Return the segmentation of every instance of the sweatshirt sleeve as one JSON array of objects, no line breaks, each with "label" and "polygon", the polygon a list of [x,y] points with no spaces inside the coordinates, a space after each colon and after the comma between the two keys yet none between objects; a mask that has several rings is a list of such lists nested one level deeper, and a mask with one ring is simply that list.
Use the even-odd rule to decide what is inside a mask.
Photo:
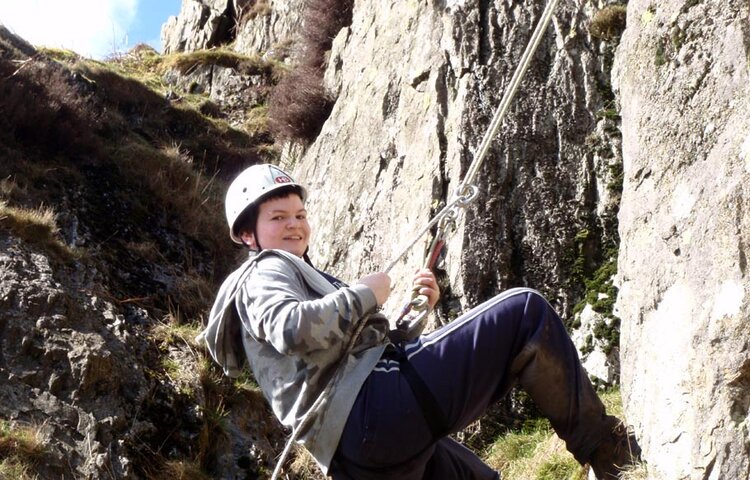
[{"label": "sweatshirt sleeve", "polygon": [[270,256],[261,260],[245,286],[241,300],[247,310],[248,328],[257,339],[267,341],[281,354],[303,354],[322,349],[336,348],[347,342],[352,333],[352,328],[360,319],[376,310],[377,304],[374,294],[369,287],[359,284],[339,289],[320,298],[310,299],[311,295],[300,274],[287,260],[274,256]]}]

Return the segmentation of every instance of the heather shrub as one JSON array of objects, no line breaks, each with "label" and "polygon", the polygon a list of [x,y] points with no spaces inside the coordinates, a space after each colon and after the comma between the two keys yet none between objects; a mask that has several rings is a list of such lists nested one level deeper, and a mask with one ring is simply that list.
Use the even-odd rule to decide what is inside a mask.
[{"label": "heather shrub", "polygon": [[301,140],[305,142],[311,142],[317,137],[323,124],[330,114],[334,101],[324,88],[322,79],[317,70],[311,67],[301,66],[288,74],[275,90],[269,100],[268,115],[268,126],[277,138],[285,140]]},{"label": "heather shrub", "polygon": [[307,143],[311,142],[316,138],[332,109],[335,99],[324,89],[323,78],[326,53],[330,50],[333,39],[340,29],[351,24],[353,0],[310,0],[306,6],[301,33],[300,46],[296,56],[297,67],[282,78],[269,97],[268,126],[276,138]]},{"label": "heather shrub", "polygon": [[309,67],[323,68],[325,61],[325,53],[331,49],[333,39],[341,29],[351,24],[353,4],[353,0],[310,0],[307,4],[303,20],[301,35],[302,39],[301,43],[302,49],[301,53],[300,64]]},{"label": "heather shrub", "polygon": [[592,19],[589,30],[593,37],[605,40],[610,40],[621,35],[626,26],[626,6],[616,4],[607,6],[597,12]]},{"label": "heather shrub", "polygon": [[98,119],[96,113],[91,111],[91,88],[56,62],[47,60],[29,60],[20,67],[6,59],[0,59],[0,98],[4,99],[0,105],[0,126],[5,133],[21,144],[57,153],[62,151],[77,152],[88,150],[95,146],[92,133]]}]

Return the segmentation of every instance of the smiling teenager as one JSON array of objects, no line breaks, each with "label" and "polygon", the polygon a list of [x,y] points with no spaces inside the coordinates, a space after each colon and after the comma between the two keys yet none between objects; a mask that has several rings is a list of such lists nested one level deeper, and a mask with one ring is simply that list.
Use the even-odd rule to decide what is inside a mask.
[{"label": "smiling teenager", "polygon": [[[274,165],[255,165],[242,172],[229,187],[225,205],[231,240],[249,247],[249,259],[222,283],[203,337],[210,353],[229,376],[237,376],[247,362],[279,422],[293,430],[293,435],[313,456],[325,474],[337,479],[498,479],[500,475],[449,436],[465,428],[517,384],[526,390],[580,464],[590,463],[598,479],[618,478],[621,468],[635,463],[640,451],[634,437],[617,418],[607,415],[578,359],[578,355],[558,315],[537,291],[520,287],[501,293],[438,330],[422,336],[420,331],[395,331],[379,309],[390,295],[390,278],[384,272],[374,272],[349,285],[313,267],[307,254],[311,231],[305,206],[307,190]],[[441,294],[431,271],[421,269],[412,280],[418,292],[426,296],[431,310]]]}]

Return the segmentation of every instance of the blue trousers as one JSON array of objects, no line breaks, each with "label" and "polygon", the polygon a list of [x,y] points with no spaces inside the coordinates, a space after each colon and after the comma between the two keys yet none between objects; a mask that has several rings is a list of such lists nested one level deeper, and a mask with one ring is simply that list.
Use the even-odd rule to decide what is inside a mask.
[{"label": "blue trousers", "polygon": [[[604,425],[605,410],[580,363],[577,352],[557,314],[538,292],[528,289],[511,289],[482,304],[444,327],[404,345],[402,349],[389,348],[364,384],[350,413],[330,470],[333,479],[384,479],[397,480],[446,479],[498,479],[500,475],[482,462],[470,451],[447,436],[460,431],[479,418],[489,405],[505,396],[514,385],[519,384],[529,395],[579,462],[586,462],[607,431]],[[427,418],[432,411],[404,372],[403,360],[408,361],[413,372],[417,373],[440,412],[442,426],[438,434]]]}]

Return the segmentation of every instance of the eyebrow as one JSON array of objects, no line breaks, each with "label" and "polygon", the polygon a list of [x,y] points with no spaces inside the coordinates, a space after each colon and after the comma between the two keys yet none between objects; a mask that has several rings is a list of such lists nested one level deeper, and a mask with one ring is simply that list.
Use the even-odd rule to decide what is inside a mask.
[{"label": "eyebrow", "polygon": [[[268,212],[269,214],[282,213],[289,213],[290,211],[283,209],[275,209]],[[303,209],[298,210],[294,213],[299,213],[303,212],[307,213],[307,210],[303,208]]]}]

